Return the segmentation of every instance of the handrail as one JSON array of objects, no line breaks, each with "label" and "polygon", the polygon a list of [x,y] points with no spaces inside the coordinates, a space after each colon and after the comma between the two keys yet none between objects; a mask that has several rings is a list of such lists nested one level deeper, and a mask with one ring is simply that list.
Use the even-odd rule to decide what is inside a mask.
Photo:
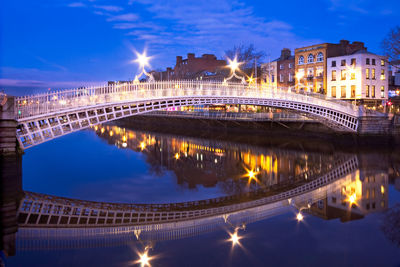
[{"label": "handrail", "polygon": [[240,83],[226,83],[205,81],[184,80],[180,81],[160,81],[140,83],[131,83],[117,84],[86,88],[64,90],[53,92],[49,92],[37,95],[17,97],[15,103],[16,118],[21,119],[71,109],[88,106],[92,106],[110,103],[130,102],[151,99],[166,99],[175,97],[230,97],[251,98],[281,100],[285,100],[311,104],[331,108],[353,116],[358,116],[361,110],[359,107],[347,102],[334,100],[322,94],[310,93],[301,93],[293,92],[287,88],[280,87],[248,85]]}]

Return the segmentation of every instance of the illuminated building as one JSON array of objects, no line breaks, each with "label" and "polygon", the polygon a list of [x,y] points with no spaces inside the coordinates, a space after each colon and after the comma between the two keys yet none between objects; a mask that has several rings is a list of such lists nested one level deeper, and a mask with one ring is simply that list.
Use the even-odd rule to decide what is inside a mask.
[{"label": "illuminated building", "polygon": [[363,42],[355,42],[351,43],[346,40],[341,40],[339,44],[325,43],[295,49],[295,71],[296,75],[295,86],[297,90],[311,91],[326,94],[327,90],[327,58],[351,54],[361,49],[365,49]]},{"label": "illuminated building", "polygon": [[378,103],[388,99],[388,70],[387,57],[376,55],[365,50],[360,50],[350,55],[327,58],[328,80],[327,95],[334,98],[354,100],[364,100],[364,102],[373,102]]}]

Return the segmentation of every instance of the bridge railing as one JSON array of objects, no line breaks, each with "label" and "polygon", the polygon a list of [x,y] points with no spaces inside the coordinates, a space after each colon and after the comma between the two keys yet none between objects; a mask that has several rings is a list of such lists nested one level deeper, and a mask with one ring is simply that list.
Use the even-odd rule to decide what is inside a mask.
[{"label": "bridge railing", "polygon": [[155,116],[153,115],[159,116],[174,117],[205,118],[227,120],[232,119],[253,120],[257,121],[258,120],[269,121],[273,120],[282,121],[307,121],[312,119],[306,117],[295,113],[283,113],[263,112],[259,113],[245,112],[237,112],[215,111],[154,111],[144,115]]},{"label": "bridge railing", "polygon": [[280,100],[287,100],[300,102],[333,108],[339,111],[355,116],[359,114],[359,108],[345,101],[333,101],[328,97],[323,95],[312,93],[295,93],[285,88],[249,85],[240,83],[227,83],[203,81],[155,81],[157,82],[133,83],[117,84],[113,85],[57,91],[37,95],[18,97],[16,100],[16,106],[15,110],[17,119],[21,119],[44,114],[49,114],[65,110],[88,106],[92,106],[110,103],[126,102],[138,100],[153,99],[159,99],[177,97],[232,97],[255,98],[264,98]]}]

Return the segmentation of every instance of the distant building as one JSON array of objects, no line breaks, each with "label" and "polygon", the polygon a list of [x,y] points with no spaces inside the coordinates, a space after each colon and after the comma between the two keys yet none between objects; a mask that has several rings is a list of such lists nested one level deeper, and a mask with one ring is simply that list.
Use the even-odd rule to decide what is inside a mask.
[{"label": "distant building", "polygon": [[400,96],[400,60],[396,60],[396,61],[389,62],[388,67],[388,71],[389,75],[388,80],[389,78],[389,97],[393,97]]},{"label": "distant building", "polygon": [[262,64],[261,66],[262,78],[263,83],[269,86],[287,87],[294,86],[294,76],[295,72],[294,57],[291,53],[290,49],[285,48],[281,50],[281,56],[277,59],[276,59],[271,62]]},{"label": "distant building", "polygon": [[193,79],[198,77],[198,73],[203,72],[216,73],[218,69],[227,65],[226,60],[218,60],[215,55],[211,54],[204,54],[200,57],[196,58],[194,53],[187,53],[187,59],[182,59],[182,56],[176,56],[176,64],[173,71],[173,75],[174,79]]},{"label": "distant building", "polygon": [[327,58],[327,74],[328,78],[327,85],[327,95],[334,98],[357,100],[364,100],[361,102],[375,102],[375,104],[388,99],[388,88],[389,86],[387,57],[381,56],[368,52],[365,50],[360,50],[350,55]]},{"label": "distant building", "polygon": [[295,69],[296,77],[295,84],[297,89],[327,94],[327,64],[326,58],[347,55],[351,54],[358,50],[365,49],[363,42],[355,42],[351,43],[346,40],[341,40],[339,44],[326,43],[313,45],[295,49]]},{"label": "distant building", "polygon": [[174,77],[174,71],[171,67],[167,67],[166,71],[152,71],[150,72],[153,76],[155,80],[159,81],[164,80],[172,80]]},{"label": "distant building", "polygon": [[291,53],[290,49],[286,48],[282,49],[280,58],[278,58],[277,63],[277,83],[278,87],[287,87],[294,86],[295,84],[295,76],[294,78],[295,72],[295,58]]},{"label": "distant building", "polygon": [[277,66],[277,62],[275,59],[274,61],[262,64],[261,65],[261,73],[263,83],[268,86],[277,86],[277,82],[276,78],[278,74]]}]

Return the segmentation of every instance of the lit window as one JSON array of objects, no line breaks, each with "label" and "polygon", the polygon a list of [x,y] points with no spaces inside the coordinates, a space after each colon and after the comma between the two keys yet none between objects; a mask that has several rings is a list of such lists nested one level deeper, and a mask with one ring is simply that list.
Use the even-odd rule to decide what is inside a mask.
[{"label": "lit window", "polygon": [[298,60],[298,64],[300,65],[304,64],[304,57],[302,56],[300,56]]},{"label": "lit window", "polygon": [[375,74],[375,70],[373,67],[371,70],[371,79],[375,80],[376,79]]},{"label": "lit window", "polygon": [[305,70],[303,69],[298,69],[298,75],[297,73],[296,77],[297,75],[299,80],[305,76]]},{"label": "lit window", "polygon": [[314,57],[311,53],[310,55],[309,53],[307,63],[313,63],[314,61]]},{"label": "lit window", "polygon": [[381,74],[380,78],[381,80],[385,80],[385,70],[383,69],[381,70]]},{"label": "lit window", "polygon": [[336,81],[336,70],[332,70],[332,75],[331,73],[332,77],[331,80],[334,81]]},{"label": "lit window", "polygon": [[346,86],[341,86],[341,98],[346,98]]},{"label": "lit window", "polygon": [[385,62],[382,58],[381,62],[381,66],[385,66]]},{"label": "lit window", "polygon": [[351,72],[351,80],[355,80],[355,72]]},{"label": "lit window", "polygon": [[375,85],[372,85],[371,88],[371,97],[374,98],[375,98]]},{"label": "lit window", "polygon": [[317,54],[317,60],[315,61],[319,62],[322,62],[324,59],[323,53],[321,52]]},{"label": "lit window", "polygon": [[385,87],[383,86],[381,86],[381,98],[385,98]]},{"label": "lit window", "polygon": [[341,70],[341,80],[346,80],[346,70]]},{"label": "lit window", "polygon": [[351,61],[351,65],[354,66],[356,65],[356,58],[352,58]]},{"label": "lit window", "polygon": [[316,70],[316,76],[318,77],[322,77],[323,75],[323,67],[317,67]]},{"label": "lit window", "polygon": [[369,97],[370,95],[369,90],[370,92],[370,88],[369,85],[366,85],[366,97]]},{"label": "lit window", "polygon": [[331,96],[334,98],[336,98],[336,86],[331,86]]},{"label": "lit window", "polygon": [[368,67],[366,70],[366,79],[370,79],[370,70]]},{"label": "lit window", "polygon": [[356,94],[356,86],[355,85],[351,85],[351,98],[355,98]]}]

